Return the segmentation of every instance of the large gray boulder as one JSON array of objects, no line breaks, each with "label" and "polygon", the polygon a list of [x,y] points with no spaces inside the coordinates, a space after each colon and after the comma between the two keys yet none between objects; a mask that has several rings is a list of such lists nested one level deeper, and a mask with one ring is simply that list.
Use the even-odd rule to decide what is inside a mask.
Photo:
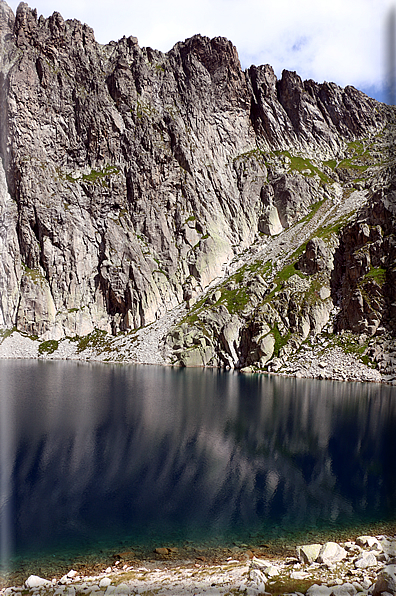
[{"label": "large gray boulder", "polygon": [[311,544],[307,545],[297,546],[297,556],[302,563],[310,565],[317,559],[322,548],[322,544]]},{"label": "large gray boulder", "polygon": [[388,565],[382,570],[378,576],[376,581],[372,592],[372,596],[379,596],[382,592],[387,592],[391,594],[396,594],[396,565]]},{"label": "large gray boulder", "polygon": [[330,565],[339,562],[343,560],[347,557],[347,551],[336,543],[334,542],[326,542],[322,547],[317,558],[317,562]]}]

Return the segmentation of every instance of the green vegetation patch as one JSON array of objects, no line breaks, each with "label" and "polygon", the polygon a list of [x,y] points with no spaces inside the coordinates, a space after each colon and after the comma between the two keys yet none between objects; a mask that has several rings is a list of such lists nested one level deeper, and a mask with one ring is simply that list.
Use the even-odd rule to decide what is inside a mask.
[{"label": "green vegetation patch", "polygon": [[284,156],[289,158],[290,162],[289,166],[291,170],[297,171],[307,176],[312,177],[318,175],[322,183],[329,184],[333,181],[323,172],[308,159],[300,156],[295,156],[291,155],[289,151],[277,151],[273,153],[277,156]]},{"label": "green vegetation patch", "polygon": [[376,282],[379,286],[383,286],[386,280],[386,269],[380,267],[378,268],[373,268],[367,273],[365,275],[362,280],[362,282],[371,280]]},{"label": "green vegetation patch", "polygon": [[59,346],[59,342],[56,340],[48,340],[41,343],[38,348],[38,351],[40,355],[45,354],[51,354],[57,350]]},{"label": "green vegetation patch", "polygon": [[118,175],[121,171],[119,167],[112,165],[108,164],[102,168],[98,170],[92,169],[90,173],[75,177],[69,173],[63,173],[58,167],[56,170],[59,177],[61,179],[71,183],[75,183],[84,182],[93,184],[99,182],[104,186],[108,186],[106,179],[107,178],[113,175]]},{"label": "green vegetation patch", "polygon": [[298,593],[305,594],[309,587],[313,586],[313,580],[298,580],[287,577],[281,578],[269,583],[265,585],[266,592],[271,594],[275,596],[294,593]]},{"label": "green vegetation patch", "polygon": [[[348,222],[350,218],[354,215],[355,211],[351,211],[335,222],[327,226],[323,225],[316,230],[315,235],[316,236],[323,239],[323,240],[327,240],[332,234],[338,235],[340,231]],[[353,192],[353,189],[350,190]]]},{"label": "green vegetation patch", "polygon": [[17,331],[17,329],[18,328],[14,327],[10,329],[0,329],[0,338],[3,339],[3,340],[12,335],[13,332]]},{"label": "green vegetation patch", "polygon": [[82,181],[94,183],[98,181],[103,181],[103,179],[109,176],[119,174],[120,169],[115,166],[112,166],[108,164],[103,169],[99,170],[93,170],[88,174],[84,174],[82,177]]},{"label": "green vegetation patch", "polygon": [[102,330],[96,329],[87,335],[79,338],[78,339],[77,353],[81,353],[88,348],[100,348],[104,351],[111,351],[110,343],[108,338],[108,334]]},{"label": "green vegetation patch", "polygon": [[230,314],[234,314],[244,310],[249,301],[249,295],[245,288],[238,288],[233,290],[229,290],[222,288],[221,290],[222,294],[221,298],[218,302],[224,302]]},{"label": "green vegetation patch", "polygon": [[31,269],[24,263],[22,262],[21,261],[22,267],[26,275],[36,284],[40,284],[41,285],[45,280],[46,282],[45,278],[39,268]]},{"label": "green vegetation patch", "polygon": [[296,274],[301,278],[304,279],[307,277],[304,273],[295,268],[296,262],[294,262],[287,265],[280,271],[276,275],[274,279],[274,284],[276,284],[276,288],[273,289],[269,295],[265,298],[264,302],[268,302],[272,301],[273,297],[280,291],[282,287],[289,278]]},{"label": "green vegetation patch", "polygon": [[331,160],[324,161],[323,164],[333,170],[334,170],[337,164],[337,161],[335,159],[331,159]]},{"label": "green vegetation patch", "polygon": [[285,346],[290,338],[291,334],[290,330],[285,336],[282,336],[278,328],[277,324],[276,323],[271,331],[275,339],[275,342],[273,354],[275,357],[279,357],[280,350]]},{"label": "green vegetation patch", "polygon": [[[372,368],[376,368],[376,363],[370,359],[370,357],[366,354],[368,347],[368,339],[364,343],[359,342],[359,337],[349,330],[341,334],[335,334],[322,331],[321,335],[328,340],[330,345],[336,346],[342,349],[345,354],[353,354],[364,364]],[[328,344],[325,349],[329,348]]]}]

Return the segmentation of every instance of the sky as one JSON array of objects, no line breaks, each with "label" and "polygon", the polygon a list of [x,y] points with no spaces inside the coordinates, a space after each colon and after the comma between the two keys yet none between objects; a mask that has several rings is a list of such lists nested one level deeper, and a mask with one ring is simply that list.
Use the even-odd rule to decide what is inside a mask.
[{"label": "sky", "polygon": [[[97,41],[103,44],[130,35],[136,36],[141,47],[147,46],[166,52],[176,43],[198,33],[209,37],[224,36],[231,40],[237,48],[242,67],[247,68],[252,64],[271,64],[279,78],[283,69],[294,70],[304,79],[312,79],[318,82],[332,81],[341,86],[352,85],[381,101],[386,101],[387,96],[385,90],[387,45],[386,24],[390,10],[396,4],[395,0],[163,0],[29,0],[28,4],[46,17],[57,11],[65,18],[75,18],[93,27]],[[7,0],[15,13],[19,0]]]}]

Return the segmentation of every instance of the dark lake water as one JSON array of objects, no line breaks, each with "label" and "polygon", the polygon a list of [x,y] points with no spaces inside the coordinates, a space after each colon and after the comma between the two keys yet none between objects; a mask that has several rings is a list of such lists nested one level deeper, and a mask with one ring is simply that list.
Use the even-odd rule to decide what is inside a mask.
[{"label": "dark lake water", "polygon": [[358,528],[396,520],[396,388],[374,384],[341,383],[226,373],[210,370],[131,366],[122,367],[64,362],[0,361],[0,541],[2,566],[14,569],[30,560],[58,558],[66,563],[84,552],[106,553],[108,549],[151,550],[157,546],[225,544],[251,544],[294,535]]}]

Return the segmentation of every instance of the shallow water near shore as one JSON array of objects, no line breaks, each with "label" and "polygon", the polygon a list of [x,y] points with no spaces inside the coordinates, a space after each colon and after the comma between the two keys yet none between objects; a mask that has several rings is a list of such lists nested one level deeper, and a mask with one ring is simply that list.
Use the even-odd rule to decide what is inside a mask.
[{"label": "shallow water near shore", "polygon": [[101,565],[147,558],[157,546],[176,547],[175,557],[221,556],[234,548],[269,548],[299,539],[352,533],[392,525],[396,520],[396,388],[374,384],[343,383],[228,373],[215,370],[180,369],[146,366],[112,366],[66,362],[2,361],[0,365],[0,537],[2,571],[27,577],[30,572],[49,576],[77,564]]}]

